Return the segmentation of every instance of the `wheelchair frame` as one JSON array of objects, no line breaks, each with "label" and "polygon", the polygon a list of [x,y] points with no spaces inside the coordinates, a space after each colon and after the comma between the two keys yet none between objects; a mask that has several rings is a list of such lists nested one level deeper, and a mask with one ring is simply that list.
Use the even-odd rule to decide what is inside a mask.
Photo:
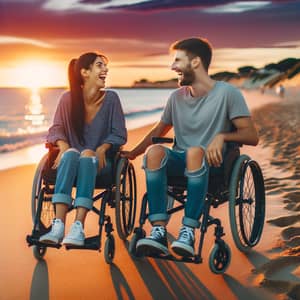
[{"label": "wheelchair frame", "polygon": [[[257,244],[261,237],[263,229],[265,217],[265,196],[264,181],[262,173],[258,163],[246,155],[240,155],[239,147],[242,146],[234,143],[228,143],[228,151],[224,160],[224,169],[221,174],[215,175],[210,174],[208,192],[204,204],[203,212],[201,218],[200,235],[199,242],[196,253],[193,257],[179,257],[171,254],[167,255],[149,253],[139,253],[136,249],[136,245],[139,239],[144,238],[146,234],[143,227],[149,215],[147,211],[148,200],[146,192],[143,197],[139,221],[139,227],[136,227],[128,248],[129,252],[133,258],[136,258],[145,256],[176,261],[199,264],[203,262],[202,251],[205,234],[209,226],[215,225],[215,243],[211,250],[209,258],[209,266],[212,272],[216,274],[220,274],[224,273],[230,264],[231,256],[230,248],[222,238],[225,234],[220,219],[212,217],[210,213],[211,206],[215,208],[224,203],[229,202],[229,209],[230,225],[233,238],[235,244],[240,251],[246,252]],[[168,177],[168,199],[174,199],[179,204],[174,207],[172,202],[168,204],[167,213],[170,215],[183,209],[186,201],[186,177]],[[159,143],[170,142],[170,139],[160,138],[155,138],[154,142]]]},{"label": "wheelchair frame", "polygon": [[[99,230],[97,235],[86,238],[84,246],[66,246],[66,250],[73,249],[88,249],[101,251],[102,230],[104,226],[106,235],[106,239],[104,247],[104,254],[105,260],[108,264],[112,263],[115,253],[115,241],[112,233],[113,227],[110,216],[105,213],[106,207],[108,204],[111,208],[115,208],[115,217],[117,232],[120,238],[124,240],[132,233],[134,226],[136,211],[136,177],[133,165],[125,158],[119,157],[119,152],[115,152],[112,174],[112,182],[104,184],[98,182],[99,178],[97,176],[95,190],[104,190],[94,193],[93,202],[100,200],[100,208],[96,208],[94,204],[91,210],[99,216]],[[51,230],[51,221],[55,216],[55,205],[52,204],[52,196],[54,192],[56,176],[56,170],[50,169],[57,155],[58,151],[57,147],[47,143],[46,146],[49,150],[44,156],[39,163],[36,170],[33,181],[31,203],[33,226],[32,234],[27,236],[26,239],[29,246],[33,246],[33,254],[38,260],[43,259],[48,247],[59,249],[63,245],[59,244],[49,244],[39,242],[39,237]],[[70,211],[74,208],[72,204],[69,210]]]}]

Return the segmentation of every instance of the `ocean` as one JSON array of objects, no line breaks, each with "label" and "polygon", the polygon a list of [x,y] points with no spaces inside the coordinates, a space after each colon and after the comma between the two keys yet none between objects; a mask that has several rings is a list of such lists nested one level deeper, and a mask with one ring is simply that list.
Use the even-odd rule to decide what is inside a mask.
[{"label": "ocean", "polygon": [[[0,88],[0,170],[22,165],[36,163],[40,160],[42,154],[46,152],[44,148],[44,143],[48,128],[52,123],[53,118],[60,95],[66,90],[62,88],[48,88],[36,89],[14,88]],[[120,89],[112,89],[119,94],[125,115],[126,123],[128,129],[134,129],[154,122],[159,119],[169,95],[174,89],[143,89],[124,88]]]}]

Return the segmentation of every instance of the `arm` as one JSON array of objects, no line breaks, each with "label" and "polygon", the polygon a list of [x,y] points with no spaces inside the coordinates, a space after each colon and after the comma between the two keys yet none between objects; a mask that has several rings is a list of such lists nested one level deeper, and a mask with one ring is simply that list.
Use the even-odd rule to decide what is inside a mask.
[{"label": "arm", "polygon": [[64,93],[61,97],[58,103],[55,113],[52,126],[49,128],[47,138],[47,142],[57,145],[57,141],[61,140],[64,141],[68,141],[65,131],[65,119],[67,114],[68,116],[69,105],[68,96],[70,94]]},{"label": "arm", "polygon": [[141,154],[145,152],[148,147],[152,144],[152,137],[161,137],[167,134],[167,133],[172,127],[172,125],[166,124],[161,121],[159,121],[143,139],[135,146],[133,150],[129,151],[124,151],[122,152],[123,156],[124,156],[130,159],[134,159]]},{"label": "arm", "polygon": [[236,128],[236,131],[232,132],[222,133],[217,134],[212,141],[208,146],[206,150],[206,157],[209,164],[218,168],[221,164],[223,159],[222,156],[222,152],[223,146],[225,142],[235,142],[243,144],[252,145],[254,146],[257,145],[259,140],[258,135],[252,120],[250,117],[239,117],[232,120],[232,122]]},{"label": "arm", "polygon": [[113,106],[111,112],[111,130],[107,137],[104,139],[103,144],[111,144],[112,147],[117,149],[118,150],[120,146],[125,144],[127,140],[127,131],[125,123],[125,119],[122,107],[120,101],[120,100],[117,94],[115,94],[115,97],[113,102]]}]

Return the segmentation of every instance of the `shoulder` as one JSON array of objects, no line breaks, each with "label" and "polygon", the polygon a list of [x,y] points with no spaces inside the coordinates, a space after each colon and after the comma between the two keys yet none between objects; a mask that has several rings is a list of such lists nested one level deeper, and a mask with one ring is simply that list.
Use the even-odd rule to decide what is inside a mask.
[{"label": "shoulder", "polygon": [[190,94],[189,90],[187,86],[183,86],[183,87],[178,88],[173,91],[170,95],[169,99],[174,99],[174,101],[177,99],[186,99]]},{"label": "shoulder", "polygon": [[106,94],[105,97],[110,100],[108,102],[111,104],[116,104],[120,103],[120,98],[117,92],[113,90],[109,89],[108,89],[106,90],[105,91]]},{"label": "shoulder", "polygon": [[65,91],[60,95],[59,101],[59,105],[62,106],[67,107],[65,106],[70,106],[71,104],[71,94],[69,90]]},{"label": "shoulder", "polygon": [[107,97],[114,99],[119,99],[119,95],[118,94],[115,90],[107,89],[105,90],[106,96]]},{"label": "shoulder", "polygon": [[238,96],[238,97],[242,96],[242,94],[240,90],[238,88],[227,82],[221,81],[217,81],[217,85],[218,89],[220,92],[232,97],[233,96]]}]

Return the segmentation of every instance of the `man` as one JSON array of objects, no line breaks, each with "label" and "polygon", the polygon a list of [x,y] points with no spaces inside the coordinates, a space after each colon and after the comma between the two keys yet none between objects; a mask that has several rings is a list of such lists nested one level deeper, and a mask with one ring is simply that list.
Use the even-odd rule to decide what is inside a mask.
[{"label": "man", "polygon": [[[152,143],[152,136],[162,137],[174,126],[176,142],[172,150],[158,144],[154,145],[149,148],[144,158],[144,167],[146,175],[146,181],[149,209],[149,220],[153,226],[150,235],[138,241],[137,246],[137,251],[149,250],[153,253],[168,254],[168,246],[166,230],[166,225],[168,221],[168,215],[166,211],[167,178],[168,174],[187,177],[187,200],[178,239],[173,242],[171,247],[174,252],[181,256],[194,256],[194,229],[200,226],[200,218],[208,186],[209,166],[218,167],[222,165],[225,142],[235,142],[245,144],[254,145],[258,144],[258,136],[243,96],[236,88],[224,82],[216,81],[209,77],[208,70],[211,61],[212,49],[207,40],[200,38],[192,38],[175,42],[170,49],[175,52],[172,68],[178,75],[178,80],[180,87],[171,94],[160,120],[154,127],[134,149],[123,154],[131,160],[144,152]],[[237,131],[230,132],[233,124]]]}]

